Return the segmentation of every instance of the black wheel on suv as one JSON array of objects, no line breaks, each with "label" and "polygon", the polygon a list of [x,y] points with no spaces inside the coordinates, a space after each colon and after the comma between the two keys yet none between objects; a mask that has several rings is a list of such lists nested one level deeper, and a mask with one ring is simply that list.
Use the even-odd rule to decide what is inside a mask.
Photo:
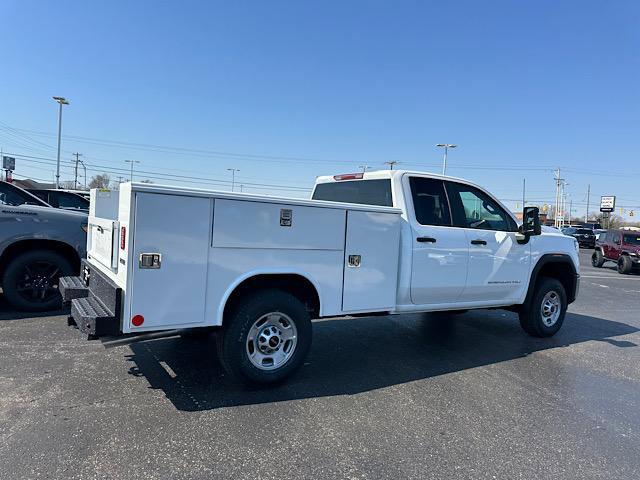
[{"label": "black wheel on suv", "polygon": [[628,255],[622,255],[619,259],[618,258],[617,269],[620,274],[626,274],[630,273],[633,267],[633,265],[631,259]]},{"label": "black wheel on suv", "polygon": [[605,259],[600,250],[595,250],[591,257],[591,262],[593,267],[599,268],[602,267],[606,260]]},{"label": "black wheel on suv", "polygon": [[41,311],[54,310],[61,307],[62,299],[58,289],[58,281],[60,277],[73,274],[73,269],[69,261],[58,253],[48,250],[35,250],[20,254],[10,262],[5,271],[2,281],[3,292],[7,301],[16,309],[30,311]]},{"label": "black wheel on suv", "polygon": [[562,326],[565,316],[568,304],[565,290],[561,282],[553,278],[543,277],[537,280],[533,297],[528,305],[524,305],[522,309],[519,313],[519,317],[521,326],[529,335],[537,337],[549,337],[554,335]]},{"label": "black wheel on suv", "polygon": [[292,374],[302,365],[310,347],[312,338],[312,326],[309,314],[304,304],[294,296],[284,291],[273,289],[258,292],[240,302],[225,321],[222,334],[217,337],[218,354],[222,364],[228,373],[246,383],[268,384],[280,382]]}]

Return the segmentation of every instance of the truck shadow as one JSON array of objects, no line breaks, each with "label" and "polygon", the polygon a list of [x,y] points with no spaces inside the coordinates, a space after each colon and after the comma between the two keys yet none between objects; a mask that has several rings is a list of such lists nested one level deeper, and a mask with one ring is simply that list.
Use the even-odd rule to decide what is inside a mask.
[{"label": "truck shadow", "polygon": [[562,330],[552,339],[538,339],[527,336],[521,331],[515,314],[502,311],[482,311],[456,316],[438,314],[321,320],[314,324],[314,338],[312,348],[304,367],[284,384],[267,388],[250,388],[233,381],[226,376],[216,357],[214,337],[199,339],[174,337],[132,344],[129,359],[133,364],[128,373],[145,378],[153,389],[161,389],[178,410],[199,411],[234,406],[338,395],[350,395],[526,356],[534,352],[593,340],[607,342],[618,348],[636,347],[636,343],[611,338],[638,332],[637,328],[622,323],[589,316],[569,313]]}]

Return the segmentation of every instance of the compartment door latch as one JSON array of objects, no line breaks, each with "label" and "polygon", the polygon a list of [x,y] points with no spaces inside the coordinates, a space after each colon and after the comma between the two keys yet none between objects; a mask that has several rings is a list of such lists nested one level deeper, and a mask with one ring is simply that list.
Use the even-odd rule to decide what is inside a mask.
[{"label": "compartment door latch", "polygon": [[139,269],[157,269],[161,268],[161,253],[141,253],[139,259]]}]

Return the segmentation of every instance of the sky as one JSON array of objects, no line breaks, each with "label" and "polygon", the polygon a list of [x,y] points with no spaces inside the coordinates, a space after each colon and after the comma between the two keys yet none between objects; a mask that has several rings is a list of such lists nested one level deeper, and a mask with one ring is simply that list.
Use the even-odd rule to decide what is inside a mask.
[{"label": "sky", "polygon": [[522,208],[522,185],[525,178],[527,203],[542,205],[555,202],[554,168],[560,168],[574,216],[585,215],[588,185],[593,212],[601,195],[617,195],[618,214],[640,216],[640,3],[636,1],[401,1],[162,1],[110,2],[0,0],[2,39],[0,43],[0,149],[16,156],[16,176],[52,181],[55,169],[58,106],[50,97],[63,95],[72,102],[63,110],[61,180],[73,179],[73,153],[80,152],[91,176],[100,173],[129,178],[127,159],[137,161],[135,179],[230,190],[232,168],[239,169],[234,180],[247,192],[308,197],[315,176],[358,171],[362,165],[381,170],[387,161],[399,161],[397,168],[441,172],[442,152],[435,143],[458,144],[448,155],[448,174],[480,183],[513,209]]}]

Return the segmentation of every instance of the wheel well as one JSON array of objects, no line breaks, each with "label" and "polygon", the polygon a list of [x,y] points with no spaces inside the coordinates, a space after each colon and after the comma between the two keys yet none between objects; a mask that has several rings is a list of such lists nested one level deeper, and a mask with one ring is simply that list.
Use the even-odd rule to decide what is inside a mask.
[{"label": "wheel well", "polygon": [[[571,264],[563,261],[557,262],[549,262],[544,264],[537,273],[536,281],[543,277],[547,277],[557,279],[563,286],[569,298],[575,290],[577,280],[575,272]],[[570,302],[574,300],[571,298]]]},{"label": "wheel well", "polygon": [[18,241],[10,245],[5,249],[0,257],[0,278],[4,273],[5,269],[14,258],[22,253],[39,249],[53,251],[63,256],[69,261],[76,272],[80,270],[80,259],[76,250],[71,246],[61,241],[51,240],[30,239]]},{"label": "wheel well", "polygon": [[246,279],[236,287],[229,297],[225,305],[223,316],[223,322],[229,311],[247,294],[266,289],[278,289],[287,292],[299,299],[306,307],[312,318],[318,318],[320,310],[320,302],[318,293],[315,287],[308,279],[301,275],[295,274],[261,274]]}]

